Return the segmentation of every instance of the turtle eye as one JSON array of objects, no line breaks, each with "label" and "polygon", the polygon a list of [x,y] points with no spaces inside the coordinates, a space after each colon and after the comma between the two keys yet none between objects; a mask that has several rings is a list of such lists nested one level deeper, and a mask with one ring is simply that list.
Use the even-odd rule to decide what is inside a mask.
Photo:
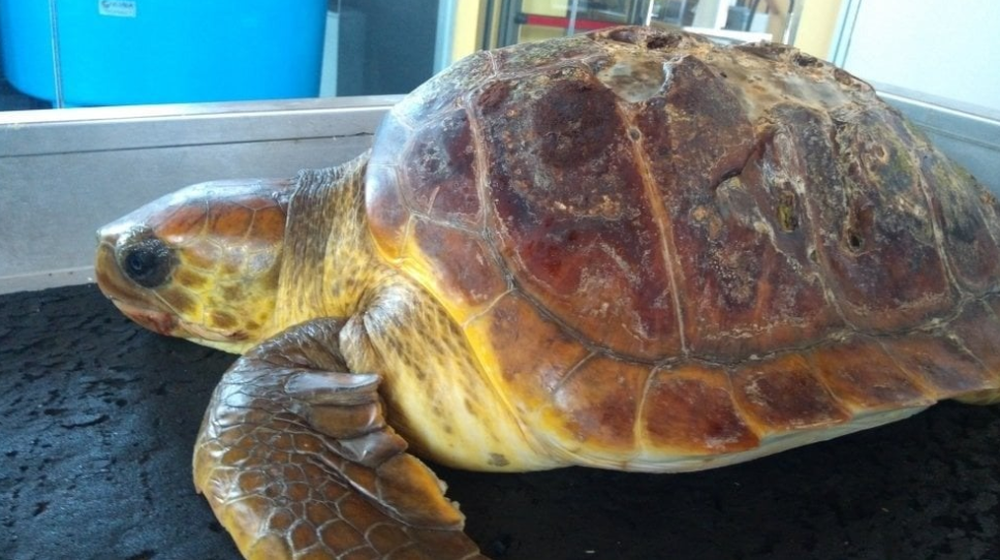
[{"label": "turtle eye", "polygon": [[147,288],[154,288],[164,283],[172,272],[173,262],[171,250],[158,238],[150,237],[137,242],[124,248],[120,257],[120,265],[124,273],[136,283]]}]

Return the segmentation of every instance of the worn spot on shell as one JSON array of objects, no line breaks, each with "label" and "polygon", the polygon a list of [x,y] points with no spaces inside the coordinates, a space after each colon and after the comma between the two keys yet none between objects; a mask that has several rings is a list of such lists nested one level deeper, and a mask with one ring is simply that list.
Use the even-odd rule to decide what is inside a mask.
[{"label": "worn spot on shell", "polygon": [[653,97],[662,90],[668,77],[668,72],[663,63],[657,60],[651,60],[647,57],[623,57],[614,64],[599,71],[596,76],[610,89],[622,99],[631,103],[637,103],[645,101]]}]

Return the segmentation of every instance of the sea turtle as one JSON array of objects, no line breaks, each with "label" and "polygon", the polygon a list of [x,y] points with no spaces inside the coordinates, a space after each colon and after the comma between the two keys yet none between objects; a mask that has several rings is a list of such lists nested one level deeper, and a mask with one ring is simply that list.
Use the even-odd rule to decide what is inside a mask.
[{"label": "sea turtle", "polygon": [[96,268],[99,286],[125,314],[155,331],[243,354],[223,377],[204,419],[194,456],[195,482],[247,558],[474,558],[480,553],[462,531],[463,517],[418,456],[465,469],[523,471],[575,465],[649,472],[687,471],[727,465],[908,417],[942,398],[989,404],[1000,396],[1000,205],[993,195],[929,144],[926,138],[854,76],[792,48],[771,44],[719,47],[695,35],[627,27],[471,55],[419,88],[390,110],[367,153],[337,168],[302,172],[293,180],[201,183],[161,199],[101,229]]}]

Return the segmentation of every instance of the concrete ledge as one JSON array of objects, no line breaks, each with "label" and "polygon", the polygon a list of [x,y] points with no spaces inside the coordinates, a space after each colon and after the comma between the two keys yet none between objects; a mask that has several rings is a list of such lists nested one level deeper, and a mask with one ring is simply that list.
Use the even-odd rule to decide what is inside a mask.
[{"label": "concrete ledge", "polygon": [[351,159],[369,147],[372,136],[386,111],[399,99],[396,95],[290,101],[75,109],[0,113],[0,294],[89,281],[96,228],[150,200],[188,184],[217,179],[249,177],[289,177],[301,169],[333,166]]}]

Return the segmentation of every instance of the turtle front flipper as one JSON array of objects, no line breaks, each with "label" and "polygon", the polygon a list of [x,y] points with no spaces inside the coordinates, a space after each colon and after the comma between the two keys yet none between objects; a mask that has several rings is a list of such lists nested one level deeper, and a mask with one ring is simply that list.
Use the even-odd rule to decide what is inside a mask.
[{"label": "turtle front flipper", "polygon": [[215,392],[203,423],[194,454],[195,487],[206,496],[220,522],[232,535],[246,558],[422,558],[449,559],[482,558],[475,544],[462,531],[464,517],[443,494],[443,483],[419,460],[406,452],[407,443],[386,424],[378,392],[379,375],[349,373],[340,355],[338,341],[342,321],[316,320],[291,328],[249,351],[228,370]]}]

